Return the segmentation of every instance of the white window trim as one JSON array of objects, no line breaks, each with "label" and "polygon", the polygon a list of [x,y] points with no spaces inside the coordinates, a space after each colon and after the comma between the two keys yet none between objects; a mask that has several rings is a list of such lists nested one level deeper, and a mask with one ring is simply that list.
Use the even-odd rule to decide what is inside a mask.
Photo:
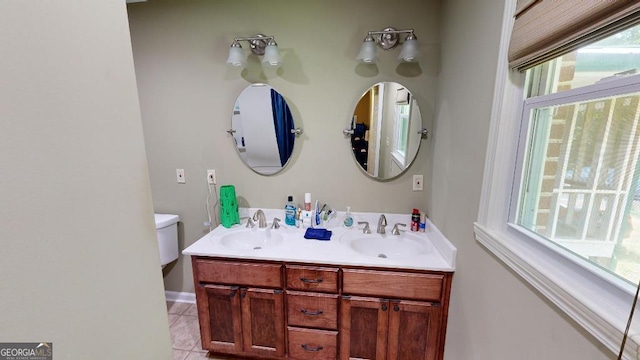
[{"label": "white window trim", "polygon": [[406,140],[404,149],[399,149],[399,138],[403,137],[401,122],[401,108],[398,106],[408,106],[409,111],[406,116],[407,126],[407,133],[410,128],[411,110],[410,103],[405,104],[403,103],[396,103],[395,108],[395,116],[394,127],[393,144],[391,153],[392,157],[398,167],[399,166],[403,171],[406,167],[406,155],[408,144]]},{"label": "white window trim", "polygon": [[396,151],[391,151],[392,159],[397,166],[401,169],[403,170],[406,168],[405,161],[406,158],[403,155]]},{"label": "white window trim", "polygon": [[[510,206],[520,128],[519,118],[522,111],[522,86],[525,75],[508,69],[507,53],[516,0],[506,0],[493,100],[483,184],[478,219],[474,226],[476,239],[481,244],[614,353],[618,354],[622,338],[635,292],[635,287],[602,270],[589,266],[582,260],[559,250],[554,244],[508,224]],[[640,320],[636,319],[632,325],[623,356],[624,359],[640,359]]]}]

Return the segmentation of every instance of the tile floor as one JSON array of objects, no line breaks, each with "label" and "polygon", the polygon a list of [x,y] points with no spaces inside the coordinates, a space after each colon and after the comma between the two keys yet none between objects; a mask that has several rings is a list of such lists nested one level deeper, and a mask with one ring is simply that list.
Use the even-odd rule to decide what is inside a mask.
[{"label": "tile floor", "polygon": [[207,351],[202,350],[201,346],[199,326],[198,322],[196,305],[188,303],[174,302],[167,301],[167,307],[171,339],[172,339],[173,355],[173,360],[194,360],[205,359],[209,360],[222,358],[207,357]]}]

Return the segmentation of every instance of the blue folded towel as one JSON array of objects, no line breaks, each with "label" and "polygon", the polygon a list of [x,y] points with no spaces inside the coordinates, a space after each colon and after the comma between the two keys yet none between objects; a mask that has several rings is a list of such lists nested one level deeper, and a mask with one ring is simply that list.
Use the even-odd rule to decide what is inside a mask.
[{"label": "blue folded towel", "polygon": [[332,233],[330,230],[315,228],[307,228],[306,232],[305,233],[304,238],[309,239],[323,240],[324,241],[330,240]]}]

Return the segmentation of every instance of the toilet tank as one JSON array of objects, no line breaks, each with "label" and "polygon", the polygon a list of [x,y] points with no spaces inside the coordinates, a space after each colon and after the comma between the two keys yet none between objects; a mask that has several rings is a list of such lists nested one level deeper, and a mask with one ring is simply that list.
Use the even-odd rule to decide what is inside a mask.
[{"label": "toilet tank", "polygon": [[180,216],[172,214],[155,214],[156,229],[161,265],[163,266],[177,259],[179,255],[178,244],[178,235],[177,224]]}]

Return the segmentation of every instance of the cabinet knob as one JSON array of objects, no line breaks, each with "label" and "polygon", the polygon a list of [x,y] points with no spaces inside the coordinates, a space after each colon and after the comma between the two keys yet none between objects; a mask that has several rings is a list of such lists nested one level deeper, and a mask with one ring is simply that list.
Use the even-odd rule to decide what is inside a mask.
[{"label": "cabinet knob", "polygon": [[394,308],[393,308],[395,312],[398,312],[400,310],[398,305],[396,304],[394,304]]},{"label": "cabinet knob", "polygon": [[317,352],[322,350],[324,348],[320,345],[316,347],[312,347],[306,344],[302,344],[301,346],[304,350],[313,352]]},{"label": "cabinet knob", "polygon": [[382,307],[382,311],[387,311],[388,308],[386,304],[383,304]]}]

